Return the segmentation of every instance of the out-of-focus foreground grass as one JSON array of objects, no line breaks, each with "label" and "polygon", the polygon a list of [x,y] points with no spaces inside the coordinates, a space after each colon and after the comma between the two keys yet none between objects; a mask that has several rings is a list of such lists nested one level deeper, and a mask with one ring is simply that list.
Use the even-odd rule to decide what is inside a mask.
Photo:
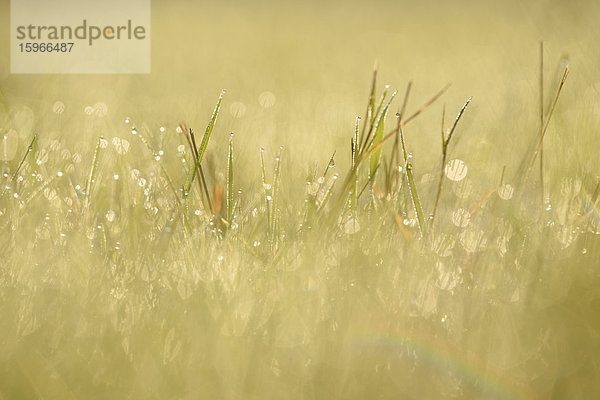
[{"label": "out-of-focus foreground grass", "polygon": [[[600,217],[598,210],[600,79],[598,72],[598,6],[592,2],[424,3],[254,3],[188,4],[182,1],[152,4],[152,74],[145,76],[10,76],[4,42],[0,75],[0,399],[272,399],[387,398],[542,399],[594,398],[600,395]],[[529,169],[540,135],[539,40],[545,38],[544,117],[547,121],[564,67],[571,69],[544,137],[544,186],[540,185],[539,156]],[[413,82],[403,119],[413,114],[451,80],[452,88],[403,128],[407,157],[394,136],[377,151],[382,135],[394,132],[408,82]],[[444,108],[446,132],[468,97],[474,98],[458,123],[443,167],[440,134]],[[372,112],[365,114],[371,66],[376,58],[381,66]],[[385,82],[399,92],[379,124],[376,111]],[[227,88],[207,148],[201,144],[221,89]],[[187,135],[191,126],[195,134],[204,179],[194,169],[194,147]],[[432,220],[442,166],[442,187],[436,214]],[[1,16],[9,18],[6,1]]]}]

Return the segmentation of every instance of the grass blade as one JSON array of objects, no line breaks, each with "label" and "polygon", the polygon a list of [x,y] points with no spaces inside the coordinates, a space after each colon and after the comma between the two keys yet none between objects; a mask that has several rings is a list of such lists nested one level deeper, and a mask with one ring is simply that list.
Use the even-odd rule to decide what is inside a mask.
[{"label": "grass blade", "polygon": [[198,165],[200,164],[203,158],[205,153],[208,146],[208,143],[215,125],[222,102],[223,96],[226,92],[224,89],[219,97],[219,98],[215,107],[210,121],[204,133],[197,158]]},{"label": "grass blade", "polygon": [[556,94],[542,130],[537,144],[529,165],[524,176],[521,187],[521,193],[519,197],[521,200],[523,192],[536,159],[539,153],[542,146],[545,135],[553,114],[557,103],[569,73],[569,69],[567,65],[564,71]]},{"label": "grass blade", "polygon": [[273,186],[271,204],[271,219],[270,223],[271,229],[271,237],[272,243],[276,241],[277,235],[277,222],[278,220],[277,215],[277,211],[276,207],[280,189],[281,158],[281,151],[276,158],[275,169],[274,167]]},{"label": "grass blade", "polygon": [[435,200],[434,206],[432,214],[431,223],[433,225],[437,211],[438,206],[443,182],[444,170],[446,163],[448,151],[447,149],[456,129],[457,125],[466,109],[470,103],[473,97],[469,97],[469,98],[466,102],[461,109],[454,122],[454,123],[447,136],[447,138],[445,134],[444,129],[445,107],[444,109],[442,119],[442,130],[441,134],[442,142],[442,162],[438,185]]},{"label": "grass blade", "polygon": [[[33,150],[34,146],[37,141],[37,135],[35,135],[32,139],[25,152],[14,173],[11,178],[11,186],[15,182],[18,176],[19,172],[26,160],[28,155],[33,152]],[[1,198],[3,197],[7,190],[5,187],[0,197]]]},{"label": "grass blade", "polygon": [[271,201],[272,197],[269,194],[268,190],[272,189],[269,184],[267,184],[266,176],[266,172],[264,158],[264,148],[260,148],[260,153],[261,168],[262,176],[262,181],[265,198],[265,202],[267,217],[267,233],[271,232]]},{"label": "grass blade", "polygon": [[227,195],[226,199],[227,205],[227,220],[229,225],[231,226],[233,219],[233,133],[230,134],[228,157],[227,182]]},{"label": "grass blade", "polygon": [[97,170],[99,153],[102,147],[102,143],[104,140],[103,136],[100,136],[98,140],[94,154],[86,187],[84,206],[85,209],[88,210],[90,201],[90,194],[94,184]]},{"label": "grass blade", "polygon": [[[384,123],[389,107],[395,96],[397,92],[394,92],[390,99],[381,112],[376,123],[375,134],[371,146],[374,146],[378,144],[383,140],[384,132]],[[377,170],[379,166],[381,157],[381,149],[376,150],[371,157],[370,164],[370,175],[374,177]]]},{"label": "grass blade", "polygon": [[404,157],[405,167],[411,199],[417,218],[419,224],[419,228],[423,238],[426,234],[426,228],[424,215],[413,174],[413,168],[406,150],[405,141],[401,125],[403,125],[399,117],[398,119],[398,130],[400,138],[401,149]]},{"label": "grass blade", "polygon": [[[543,71],[544,67],[544,44],[542,40],[540,43],[540,74],[539,78],[540,92],[540,131],[540,139],[542,139],[542,135],[544,124],[544,75]],[[543,150],[543,142],[540,148],[540,189],[541,201],[542,207],[545,202],[544,183],[544,165],[543,158],[544,154]]]}]

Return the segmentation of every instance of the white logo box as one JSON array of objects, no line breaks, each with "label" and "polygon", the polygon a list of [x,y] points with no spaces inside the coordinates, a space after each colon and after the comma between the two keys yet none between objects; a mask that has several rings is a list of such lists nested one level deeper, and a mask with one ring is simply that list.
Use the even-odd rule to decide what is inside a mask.
[{"label": "white logo box", "polygon": [[11,73],[40,74],[54,73],[58,74],[81,73],[150,73],[150,0],[11,0]]}]

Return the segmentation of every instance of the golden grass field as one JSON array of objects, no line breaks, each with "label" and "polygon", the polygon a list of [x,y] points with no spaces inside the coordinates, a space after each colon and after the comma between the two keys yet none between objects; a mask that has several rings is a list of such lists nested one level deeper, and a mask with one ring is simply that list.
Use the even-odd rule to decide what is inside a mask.
[{"label": "golden grass field", "polygon": [[600,133],[600,6],[593,1],[471,2],[348,1],[152,2],[152,73],[145,75],[11,75],[9,65],[9,1],[0,1],[0,367],[0,400],[25,399],[592,399],[600,396]]}]

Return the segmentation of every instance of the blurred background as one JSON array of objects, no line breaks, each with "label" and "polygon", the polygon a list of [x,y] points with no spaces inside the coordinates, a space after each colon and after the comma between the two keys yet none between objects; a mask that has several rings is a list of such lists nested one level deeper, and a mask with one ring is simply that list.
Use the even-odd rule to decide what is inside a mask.
[{"label": "blurred background", "polygon": [[104,121],[114,133],[125,128],[123,121],[127,116],[140,125],[144,121],[152,131],[163,125],[172,131],[181,122],[202,131],[222,89],[227,89],[222,117],[217,126],[216,149],[224,148],[226,133],[234,131],[242,153],[248,152],[255,158],[259,147],[288,146],[293,165],[308,158],[325,159],[336,149],[346,154],[356,115],[363,114],[374,62],[379,64],[381,85],[388,83],[402,95],[409,80],[414,83],[407,111],[412,111],[451,81],[451,90],[407,133],[417,160],[429,164],[429,143],[438,146],[442,104],[446,104],[451,119],[470,95],[474,98],[471,112],[465,116],[462,136],[470,139],[458,144],[457,152],[473,150],[468,144],[476,144],[481,152],[496,151],[499,157],[509,157],[522,136],[536,133],[538,121],[539,41],[545,40],[546,103],[550,102],[565,64],[571,65],[571,74],[562,102],[574,105],[557,111],[570,114],[571,126],[598,101],[600,81],[597,71],[600,53],[599,3],[592,1],[420,1],[230,1],[152,1],[152,73],[147,75],[11,75],[9,69],[9,0],[0,1],[1,28],[0,43],[0,86],[5,105],[29,108],[41,138],[58,129],[50,117],[56,100],[65,103],[59,136],[94,142],[98,132],[90,138],[77,126],[86,107],[101,102],[107,105]]},{"label": "blurred background", "polygon": [[[599,312],[598,271],[600,224],[597,209],[600,138],[600,3],[596,1],[311,1],[152,1],[152,73],[145,75],[13,75],[9,69],[9,0],[0,0],[0,165],[4,187],[0,201],[0,263],[0,398],[180,399],[357,398],[571,399],[598,393]],[[440,166],[440,126],[445,105],[447,128],[469,96],[474,98],[462,119],[448,155],[469,164],[469,175],[445,183],[437,221],[441,233],[431,245],[419,240],[411,201],[403,191],[397,196],[399,214],[388,214],[388,199],[366,196],[359,232],[341,232],[334,217],[331,230],[303,227],[307,197],[306,173],[318,160],[320,174],[335,150],[336,171],[345,178],[356,117],[364,113],[374,64],[379,65],[378,94],[386,83],[399,92],[385,126],[389,132],[409,81],[414,83],[406,112],[412,113],[450,82],[449,91],[404,131],[425,213],[431,213]],[[222,89],[228,90],[205,158],[210,188],[224,187],[229,133],[235,131],[235,183],[244,235],[221,238],[197,196],[191,196],[185,218],[194,230],[168,232],[180,202],[163,181],[170,174],[179,189],[187,177],[181,162],[185,139],[176,129],[180,122],[202,134]],[[536,167],[524,198],[494,190],[506,165],[503,183],[515,184],[538,138],[540,126],[540,43],[544,40],[544,104],[547,113],[566,65],[570,73],[544,141],[547,197],[540,206]],[[268,187],[262,180],[258,149],[265,147],[268,181],[281,145],[281,212],[285,247],[278,254],[268,245],[263,203]],[[18,165],[34,133],[40,138],[34,158]],[[165,153],[153,158],[146,144]]]}]

